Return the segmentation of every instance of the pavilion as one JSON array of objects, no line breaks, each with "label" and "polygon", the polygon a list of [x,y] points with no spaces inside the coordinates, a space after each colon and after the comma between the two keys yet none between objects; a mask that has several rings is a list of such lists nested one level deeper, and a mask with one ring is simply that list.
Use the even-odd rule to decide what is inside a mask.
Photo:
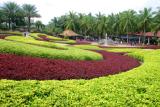
[{"label": "pavilion", "polygon": [[84,37],[78,34],[71,30],[67,30],[63,31],[60,35],[59,33],[59,37],[73,39],[73,40],[80,39],[84,39]]},{"label": "pavilion", "polygon": [[[142,32],[131,33],[130,31],[128,34],[128,38],[129,42],[132,42],[133,41],[139,44],[143,43],[143,44],[147,42],[147,44],[150,44],[150,41],[154,39],[152,38],[160,38],[160,31],[156,32],[158,33],[150,32],[146,32],[145,34]],[[122,35],[119,37],[123,40],[127,41],[127,36],[126,35]]]}]

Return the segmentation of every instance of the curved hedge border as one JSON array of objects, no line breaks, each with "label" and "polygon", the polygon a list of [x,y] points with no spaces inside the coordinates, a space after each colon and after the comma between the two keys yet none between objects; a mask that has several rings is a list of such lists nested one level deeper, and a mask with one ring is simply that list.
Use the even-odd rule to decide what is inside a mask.
[{"label": "curved hedge border", "polygon": [[59,49],[55,49],[44,47],[33,45],[22,43],[10,41],[4,40],[0,40],[0,53],[9,53],[11,54],[22,55],[36,57],[47,58],[56,59],[73,60],[101,60],[103,59],[102,55],[95,52],[93,52],[85,50],[79,49],[72,47],[66,47],[69,49],[65,50]]},{"label": "curved hedge border", "polygon": [[104,60],[98,61],[75,61],[55,60],[50,60],[38,58],[24,57],[17,56],[13,55],[6,55],[0,54],[1,57],[0,60],[1,65],[0,72],[1,70],[0,79],[12,79],[19,80],[28,79],[47,80],[56,79],[60,80],[71,79],[89,79],[104,76],[118,73],[122,71],[126,71],[130,69],[134,68],[140,65],[140,63],[136,60],[132,58],[127,56],[122,56],[121,54],[113,53],[114,52],[97,51],[102,54],[104,58]]},{"label": "curved hedge border", "polygon": [[0,102],[1,106],[56,106],[60,106],[64,107],[69,106],[102,106],[121,107],[140,106],[138,107],[147,106],[154,107],[160,105],[160,65],[160,50],[154,50],[128,49],[122,50],[124,49],[112,49],[112,51],[125,52],[125,51],[130,52],[130,56],[142,58],[142,60],[145,62],[139,67],[131,70],[120,74],[88,80],[76,80],[54,81],[52,80],[48,81],[28,80],[23,81],[5,80],[0,80],[0,91],[1,89],[0,98]]},{"label": "curved hedge border", "polygon": [[48,42],[35,40],[34,38],[30,37],[15,36],[9,36],[4,38],[6,39],[4,40],[9,40],[23,43],[31,44],[41,46],[52,48],[58,49],[62,49],[67,50],[68,48],[68,47],[61,45],[62,44]]}]

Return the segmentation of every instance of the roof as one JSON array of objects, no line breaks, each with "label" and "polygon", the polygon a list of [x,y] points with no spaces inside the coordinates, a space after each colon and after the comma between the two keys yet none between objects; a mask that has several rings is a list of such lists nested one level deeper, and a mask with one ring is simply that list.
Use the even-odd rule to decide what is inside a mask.
[{"label": "roof", "polygon": [[[155,35],[154,32],[146,32],[145,36],[148,37],[153,37]],[[138,36],[144,36],[144,33],[142,32],[138,32],[134,33],[128,33],[130,34],[134,34]],[[158,37],[160,37],[160,31],[158,31],[156,35]]]},{"label": "roof", "polygon": [[135,35],[139,36],[143,35],[143,32],[136,32]]},{"label": "roof", "polygon": [[76,33],[71,30],[67,30],[63,31],[60,35],[67,36],[78,36],[80,35]]},{"label": "roof", "polygon": [[160,31],[157,32],[157,37],[160,37]]},{"label": "roof", "polygon": [[[145,36],[147,37],[151,37],[155,35],[154,34],[153,32],[146,32]],[[144,36],[144,33],[142,32],[138,32],[140,33],[135,33],[135,35],[140,36]]]},{"label": "roof", "polygon": [[154,33],[152,32],[146,32],[146,36],[149,37],[155,36],[154,35]]}]

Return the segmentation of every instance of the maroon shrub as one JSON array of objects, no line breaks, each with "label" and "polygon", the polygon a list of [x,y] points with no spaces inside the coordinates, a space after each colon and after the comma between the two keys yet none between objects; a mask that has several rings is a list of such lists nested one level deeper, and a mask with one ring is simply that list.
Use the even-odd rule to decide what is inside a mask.
[{"label": "maroon shrub", "polygon": [[73,45],[84,45],[91,44],[91,42],[84,40],[76,40],[76,43]]},{"label": "maroon shrub", "polygon": [[117,53],[101,51],[96,51],[102,54],[104,58],[104,60],[96,61],[74,61],[58,60],[54,60],[42,58],[36,58],[23,56],[19,56],[8,54],[0,54],[0,79],[5,79],[24,80],[30,79],[33,80],[50,80],[54,79],[58,80],[73,79],[89,79],[104,76],[115,74],[119,73],[120,72],[129,70],[136,67],[140,65],[139,61],[136,60],[128,56],[124,55],[121,55],[124,53]]},{"label": "maroon shrub", "polygon": [[44,35],[40,35],[38,36],[42,39],[40,40],[47,41],[49,41],[53,39],[47,38],[48,37]]},{"label": "maroon shrub", "polygon": [[0,39],[6,39],[4,38],[11,35],[1,34],[0,35]]}]

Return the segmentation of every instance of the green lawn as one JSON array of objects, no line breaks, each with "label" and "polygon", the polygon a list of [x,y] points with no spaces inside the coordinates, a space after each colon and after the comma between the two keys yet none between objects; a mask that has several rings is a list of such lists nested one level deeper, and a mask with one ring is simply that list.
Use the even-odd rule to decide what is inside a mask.
[{"label": "green lawn", "polygon": [[124,51],[130,52],[129,56],[130,55],[134,57],[142,58],[144,62],[140,67],[134,69],[127,72],[122,73],[115,75],[109,76],[88,80],[62,80],[64,81],[52,80],[45,81],[29,80],[18,81],[10,80],[0,80],[0,91],[1,89],[0,98],[0,105],[2,106],[42,106],[40,107],[48,106],[46,107],[53,106],[68,107],[72,106],[73,107],[77,106],[80,107],[84,106],[93,107],[97,106],[101,107],[105,106],[114,107],[133,107],[137,106],[139,107],[143,107],[147,106],[152,107],[160,106],[160,50],[148,50],[134,49],[134,51],[131,49],[109,49],[111,51],[126,52]]}]

